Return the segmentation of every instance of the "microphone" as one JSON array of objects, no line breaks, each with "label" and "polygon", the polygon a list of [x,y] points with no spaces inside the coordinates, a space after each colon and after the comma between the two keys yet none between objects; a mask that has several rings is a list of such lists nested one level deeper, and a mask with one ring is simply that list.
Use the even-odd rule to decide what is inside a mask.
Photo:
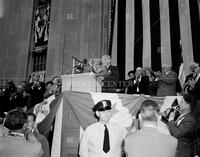
[{"label": "microphone", "polygon": [[82,64],[78,63],[80,64],[75,65],[75,68],[81,68]]},{"label": "microphone", "polygon": [[92,72],[96,74],[97,72],[95,70],[94,64],[93,66],[89,61],[89,64],[91,68]]},{"label": "microphone", "polygon": [[82,63],[80,60],[73,56],[72,55],[72,59],[73,59],[78,62],[81,63]]},{"label": "microphone", "polygon": [[87,64],[87,59],[83,59],[82,62],[83,64]]}]

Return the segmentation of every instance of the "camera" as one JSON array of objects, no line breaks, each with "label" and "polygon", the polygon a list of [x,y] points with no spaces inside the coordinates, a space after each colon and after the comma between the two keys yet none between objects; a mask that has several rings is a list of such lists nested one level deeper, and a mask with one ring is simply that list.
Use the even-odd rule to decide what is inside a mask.
[{"label": "camera", "polygon": [[161,115],[161,121],[165,123],[168,123],[170,114],[173,112],[175,112],[175,115],[174,120],[175,120],[179,117],[180,113],[180,105],[179,107],[177,97],[173,102],[170,108],[166,109],[164,112],[160,113]]}]

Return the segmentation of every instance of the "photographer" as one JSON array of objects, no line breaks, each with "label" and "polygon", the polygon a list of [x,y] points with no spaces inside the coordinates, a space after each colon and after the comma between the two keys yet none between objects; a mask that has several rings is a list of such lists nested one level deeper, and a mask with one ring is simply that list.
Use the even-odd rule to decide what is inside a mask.
[{"label": "photographer", "polygon": [[0,156],[3,157],[41,157],[41,156],[43,152],[41,146],[41,145],[36,139],[32,133],[27,129],[27,117],[25,113],[22,109],[16,109],[9,112],[8,113],[5,118],[4,125],[8,130],[8,132],[1,135],[0,138]]},{"label": "photographer", "polygon": [[175,115],[175,111],[170,113],[169,117],[169,121],[168,124],[169,130],[172,136],[176,137],[178,140],[178,145],[176,153],[176,157],[191,157],[193,153],[193,148],[194,132],[195,120],[193,116],[192,115],[192,110],[194,109],[195,105],[195,100],[193,96],[189,94],[185,94],[182,99],[179,105],[180,107],[180,116],[176,119],[178,120],[174,120]]}]

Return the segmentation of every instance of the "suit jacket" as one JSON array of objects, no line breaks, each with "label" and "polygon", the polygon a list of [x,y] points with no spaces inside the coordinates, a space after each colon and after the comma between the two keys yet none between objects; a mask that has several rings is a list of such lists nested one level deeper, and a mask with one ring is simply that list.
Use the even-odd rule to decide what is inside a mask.
[{"label": "suit jacket", "polygon": [[118,85],[117,86],[117,81],[119,81],[119,71],[117,66],[108,65],[110,66],[106,68],[108,69],[106,69],[99,75],[102,75],[104,77],[102,89],[102,92],[116,92],[116,89]]},{"label": "suit jacket", "polygon": [[126,84],[125,85],[127,95],[128,94],[134,94],[134,93],[136,90],[136,85],[135,87],[134,82],[135,78],[131,78],[127,80],[125,80]]},{"label": "suit jacket", "polygon": [[176,150],[177,144],[177,140],[173,137],[169,135],[164,134],[160,132],[155,128],[151,127],[143,127],[142,129],[128,135],[127,136],[125,139],[125,150],[128,155],[128,157],[175,157]]},{"label": "suit jacket", "polygon": [[42,153],[42,151],[41,144],[37,141],[28,141],[24,138],[18,137],[14,137],[6,135],[2,136],[0,136],[0,156],[3,157],[41,157]]},{"label": "suit jacket", "polygon": [[177,95],[176,90],[177,75],[176,72],[172,71],[171,71],[166,75],[161,75],[161,76],[158,83],[157,96],[175,96]]},{"label": "suit jacket", "polygon": [[33,133],[33,134],[36,138],[41,144],[43,152],[43,153],[42,157],[49,157],[50,155],[49,144],[46,137],[41,134],[38,132],[34,130]]},{"label": "suit jacket", "polygon": [[109,65],[107,68],[107,70],[105,74],[105,80],[112,81],[118,81],[119,79],[119,71],[117,66],[115,66]]},{"label": "suit jacket", "polygon": [[200,77],[199,77],[195,84],[194,90],[195,98],[197,101],[200,101]]},{"label": "suit jacket", "polygon": [[148,87],[149,81],[149,77],[147,76],[142,76],[141,78],[141,82],[139,84],[139,92],[140,94],[144,94],[148,95],[149,94]]},{"label": "suit jacket", "polygon": [[191,157],[192,155],[193,144],[194,134],[195,120],[192,115],[193,114],[188,114],[182,117],[179,117],[176,121],[172,120],[168,123],[169,130],[172,136],[176,137],[178,140],[178,145],[176,155],[176,157]]},{"label": "suit jacket", "polygon": [[191,74],[187,75],[185,81],[185,83],[188,82],[189,79],[195,79],[196,74],[195,76],[192,72]]},{"label": "suit jacket", "polygon": [[141,76],[140,81],[137,82],[137,79],[135,78],[131,80],[131,84],[128,84],[132,86],[128,87],[131,89],[132,93],[129,94],[144,94],[148,95],[149,94],[148,87],[149,81],[149,77],[147,76]]},{"label": "suit jacket", "polygon": [[29,94],[29,98],[27,103],[28,109],[31,109],[32,108],[37,104],[43,101],[43,95],[45,91],[45,84],[42,82],[40,82],[41,87],[40,88],[34,87],[36,88],[32,88],[32,87],[34,83],[32,82],[30,83],[26,86],[26,89],[25,89],[28,94]]}]

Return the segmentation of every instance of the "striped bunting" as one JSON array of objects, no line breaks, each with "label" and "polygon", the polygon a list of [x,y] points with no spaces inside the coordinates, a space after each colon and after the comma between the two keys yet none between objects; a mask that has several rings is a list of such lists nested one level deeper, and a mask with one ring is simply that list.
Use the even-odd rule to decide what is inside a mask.
[{"label": "striped bunting", "polygon": [[[50,112],[42,122],[38,124],[38,129],[41,133],[45,134],[51,126],[55,117],[56,117],[55,121],[54,136],[53,138],[52,153],[51,157],[55,157],[59,156],[64,157],[70,151],[78,152],[77,151],[80,135],[80,126],[84,130],[88,126],[96,122],[92,108],[98,101],[106,99],[111,100],[112,104],[112,108],[111,112],[113,115],[110,121],[115,122],[125,128],[129,132],[134,130],[133,124],[133,120],[138,112],[140,106],[143,101],[147,99],[153,100],[157,102],[161,108],[161,111],[163,111],[170,106],[173,101],[177,97],[152,97],[141,95],[132,95],[108,93],[94,93],[72,92],[63,92],[60,96],[55,99],[50,105]],[[166,125],[160,121],[158,124],[160,131],[169,134],[168,130]]]}]

